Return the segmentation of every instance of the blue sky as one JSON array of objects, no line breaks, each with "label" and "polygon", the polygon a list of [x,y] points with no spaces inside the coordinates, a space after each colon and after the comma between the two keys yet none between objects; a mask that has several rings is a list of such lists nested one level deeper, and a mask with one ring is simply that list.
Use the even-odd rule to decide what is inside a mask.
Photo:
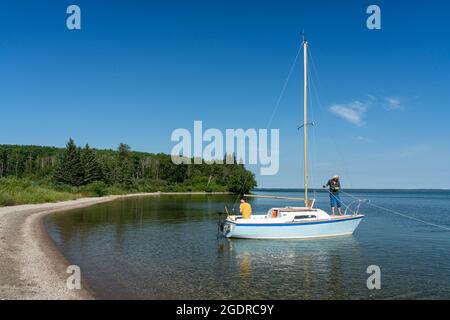
[{"label": "blue sky", "polygon": [[[447,22],[450,5],[445,1],[424,2],[384,1],[179,1],[1,1],[0,8],[0,105],[1,110],[0,143],[63,146],[70,136],[79,144],[88,143],[97,148],[116,148],[119,142],[126,142],[135,150],[151,152],[170,152],[174,144],[169,138],[175,128],[193,129],[193,120],[202,120],[206,128],[266,128],[290,67],[299,47],[301,29],[306,32],[317,73],[311,80],[319,97],[311,99],[316,125],[311,141],[311,172],[313,186],[320,186],[329,175],[340,174],[345,188],[450,188],[450,26]],[[301,135],[296,129],[301,120],[300,116],[302,99],[301,65],[297,65],[272,123],[271,128],[280,128],[280,171],[276,176],[257,176],[260,187],[301,187]],[[82,30],[70,31],[66,28],[66,7],[71,4],[80,5],[82,14]],[[381,7],[382,30],[368,30],[366,9],[372,3]]]}]

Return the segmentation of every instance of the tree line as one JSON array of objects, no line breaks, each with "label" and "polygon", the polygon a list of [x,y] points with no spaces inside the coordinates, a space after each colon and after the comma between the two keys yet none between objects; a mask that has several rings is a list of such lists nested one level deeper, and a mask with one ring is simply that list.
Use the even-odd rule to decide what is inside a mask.
[{"label": "tree line", "polygon": [[242,164],[181,164],[177,165],[173,163],[170,155],[160,153],[156,154],[132,151],[128,145],[121,142],[116,150],[101,150],[92,148],[87,144],[82,147],[76,145],[73,139],[69,139],[65,148],[33,146],[5,145],[0,145],[0,177],[7,177],[28,178],[35,181],[45,182],[58,187],[70,186],[77,187],[99,184],[116,187],[126,191],[226,191],[238,193],[248,192],[257,185],[253,172],[248,171]]}]

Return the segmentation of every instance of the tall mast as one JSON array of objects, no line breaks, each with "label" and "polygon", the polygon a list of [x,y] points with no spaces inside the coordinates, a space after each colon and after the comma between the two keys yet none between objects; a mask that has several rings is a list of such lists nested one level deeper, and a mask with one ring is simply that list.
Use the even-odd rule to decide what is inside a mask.
[{"label": "tall mast", "polygon": [[302,33],[303,41],[304,63],[304,102],[303,100],[304,108],[304,119],[303,123],[304,139],[304,193],[305,208],[309,206],[308,195],[308,174],[307,151],[307,52],[308,44],[304,37]]}]

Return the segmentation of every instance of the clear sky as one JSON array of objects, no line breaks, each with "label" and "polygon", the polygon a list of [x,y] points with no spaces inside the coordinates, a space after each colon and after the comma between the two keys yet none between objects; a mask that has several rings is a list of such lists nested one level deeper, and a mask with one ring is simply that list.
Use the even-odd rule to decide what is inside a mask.
[{"label": "clear sky", "polygon": [[[311,80],[318,95],[311,100],[316,124],[311,141],[311,172],[313,186],[320,186],[329,175],[341,174],[343,187],[362,188],[450,188],[450,8],[448,1],[271,1],[8,1],[0,2],[0,108],[1,112],[0,143],[63,146],[70,136],[79,144],[88,143],[95,148],[116,148],[120,142],[128,143],[134,150],[169,153],[174,144],[169,138],[175,128],[193,129],[193,120],[202,120],[206,128],[266,128],[292,62],[300,45],[300,32],[305,29],[317,73]],[[301,135],[298,131],[302,100],[302,66],[298,63],[271,124],[271,128],[280,128],[280,172],[274,176],[257,176],[260,187],[301,187]],[[81,7],[82,30],[69,31],[66,27],[66,7],[74,3]],[[372,3],[381,7],[381,30],[368,30],[366,9]]]}]

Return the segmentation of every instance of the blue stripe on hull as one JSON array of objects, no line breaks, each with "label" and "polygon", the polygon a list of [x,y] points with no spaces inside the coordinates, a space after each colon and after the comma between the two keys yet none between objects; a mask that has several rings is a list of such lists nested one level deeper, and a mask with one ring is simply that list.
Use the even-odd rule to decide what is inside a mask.
[{"label": "blue stripe on hull", "polygon": [[262,224],[248,223],[241,223],[237,224],[233,222],[229,222],[235,224],[233,225],[243,226],[248,227],[246,226],[259,227],[271,227],[269,226],[283,227],[300,226],[318,224],[323,224],[338,223],[347,221],[352,220],[362,219],[364,217],[354,217],[352,218],[348,218],[340,220],[314,221],[316,222],[300,222],[284,223],[286,222],[280,223],[276,223],[266,224],[260,223]]},{"label": "blue stripe on hull", "polygon": [[268,239],[289,239],[296,238],[301,239],[327,237],[346,235],[352,234],[359,224],[363,217],[363,216],[342,220],[324,221],[320,222],[300,223],[267,224],[230,224],[231,231],[225,236],[235,238]]}]

